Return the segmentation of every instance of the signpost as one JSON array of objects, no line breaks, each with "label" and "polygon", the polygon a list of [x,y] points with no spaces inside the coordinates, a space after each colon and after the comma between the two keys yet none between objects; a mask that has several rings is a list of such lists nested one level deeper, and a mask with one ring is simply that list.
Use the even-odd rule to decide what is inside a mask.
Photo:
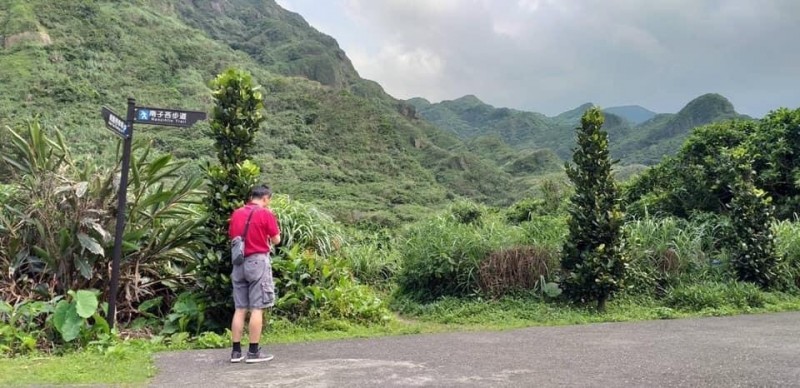
[{"label": "signpost", "polygon": [[136,123],[168,126],[189,127],[198,121],[205,120],[206,116],[205,112],[176,110],[169,109],[142,107],[135,107],[136,114],[134,120]]},{"label": "signpost", "polygon": [[112,329],[115,323],[116,303],[118,291],[120,264],[122,249],[122,242],[126,217],[128,177],[130,166],[131,149],[134,123],[169,126],[189,127],[199,121],[205,120],[207,115],[203,112],[143,107],[137,107],[133,98],[128,98],[127,115],[124,121],[107,107],[102,107],[101,114],[108,129],[118,136],[124,139],[122,167],[118,195],[116,228],[112,262],[111,281],[108,305],[107,320]]},{"label": "signpost", "polygon": [[109,129],[115,134],[125,139],[130,137],[129,129],[131,128],[126,121],[121,118],[107,107],[102,107],[101,114],[105,121],[106,127]]}]

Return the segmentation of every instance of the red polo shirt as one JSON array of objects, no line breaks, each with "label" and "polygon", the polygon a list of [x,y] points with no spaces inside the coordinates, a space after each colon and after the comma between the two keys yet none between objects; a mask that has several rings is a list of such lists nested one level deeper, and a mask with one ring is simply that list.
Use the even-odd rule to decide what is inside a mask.
[{"label": "red polo shirt", "polygon": [[278,235],[280,232],[276,218],[270,211],[251,202],[241,208],[235,210],[231,216],[229,223],[229,238],[233,239],[234,237],[242,235],[244,231],[247,219],[251,211],[255,208],[245,240],[245,257],[255,254],[270,252],[270,245],[269,241],[270,237]]}]

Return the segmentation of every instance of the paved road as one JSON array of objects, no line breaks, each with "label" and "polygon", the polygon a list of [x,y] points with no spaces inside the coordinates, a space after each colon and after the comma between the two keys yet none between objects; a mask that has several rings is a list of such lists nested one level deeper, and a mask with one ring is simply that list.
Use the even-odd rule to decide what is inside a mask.
[{"label": "paved road", "polygon": [[616,323],[561,327],[542,327],[500,332],[479,332],[421,335],[272,346],[269,350],[277,357],[267,364],[232,364],[228,362],[229,350],[190,351],[159,354],[156,363],[160,372],[151,384],[156,387],[188,386],[217,387],[412,387],[426,386],[447,387],[543,387],[554,386],[719,387],[754,386],[765,387],[800,387],[800,313],[775,314],[631,323]]}]

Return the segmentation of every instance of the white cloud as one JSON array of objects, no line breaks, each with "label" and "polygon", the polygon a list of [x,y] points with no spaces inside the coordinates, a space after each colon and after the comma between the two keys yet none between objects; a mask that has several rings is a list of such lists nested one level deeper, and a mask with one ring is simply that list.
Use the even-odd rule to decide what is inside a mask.
[{"label": "white cloud", "polygon": [[375,55],[360,50],[350,51],[349,57],[362,76],[369,79],[383,80],[382,85],[387,89],[392,90],[396,97],[407,98],[418,96],[418,90],[428,89],[429,85],[439,85],[446,64],[443,58],[432,52],[422,48],[410,48],[399,45],[386,45]]},{"label": "white cloud", "polygon": [[[340,41],[362,76],[379,81],[389,93],[401,98],[420,96],[435,100],[473,94],[495,105],[537,110],[551,115],[589,101],[606,106],[635,103],[660,111],[676,111],[692,98],[707,92],[718,92],[730,98],[741,112],[758,115],[780,105],[800,105],[800,50],[796,50],[800,27],[800,0],[673,0],[669,1],[605,0],[338,0],[340,13],[316,24],[333,26],[342,32],[327,31]],[[280,0],[295,6],[300,14],[319,8],[317,0]]]}]

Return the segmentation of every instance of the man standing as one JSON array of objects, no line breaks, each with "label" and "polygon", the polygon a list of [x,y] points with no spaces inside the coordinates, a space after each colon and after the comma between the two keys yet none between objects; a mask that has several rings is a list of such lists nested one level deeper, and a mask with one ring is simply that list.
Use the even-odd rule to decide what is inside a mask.
[{"label": "man standing", "polygon": [[244,235],[244,262],[239,265],[234,265],[231,276],[235,309],[231,327],[233,347],[230,362],[237,363],[245,360],[241,347],[241,340],[247,311],[250,310],[249,327],[249,347],[245,363],[265,362],[272,359],[274,355],[262,353],[259,343],[262,330],[263,309],[274,306],[275,296],[270,257],[270,244],[274,245],[280,243],[280,232],[276,218],[269,208],[272,192],[270,188],[262,185],[252,189],[248,202],[245,206],[234,211],[229,222],[229,235],[230,239]]}]

